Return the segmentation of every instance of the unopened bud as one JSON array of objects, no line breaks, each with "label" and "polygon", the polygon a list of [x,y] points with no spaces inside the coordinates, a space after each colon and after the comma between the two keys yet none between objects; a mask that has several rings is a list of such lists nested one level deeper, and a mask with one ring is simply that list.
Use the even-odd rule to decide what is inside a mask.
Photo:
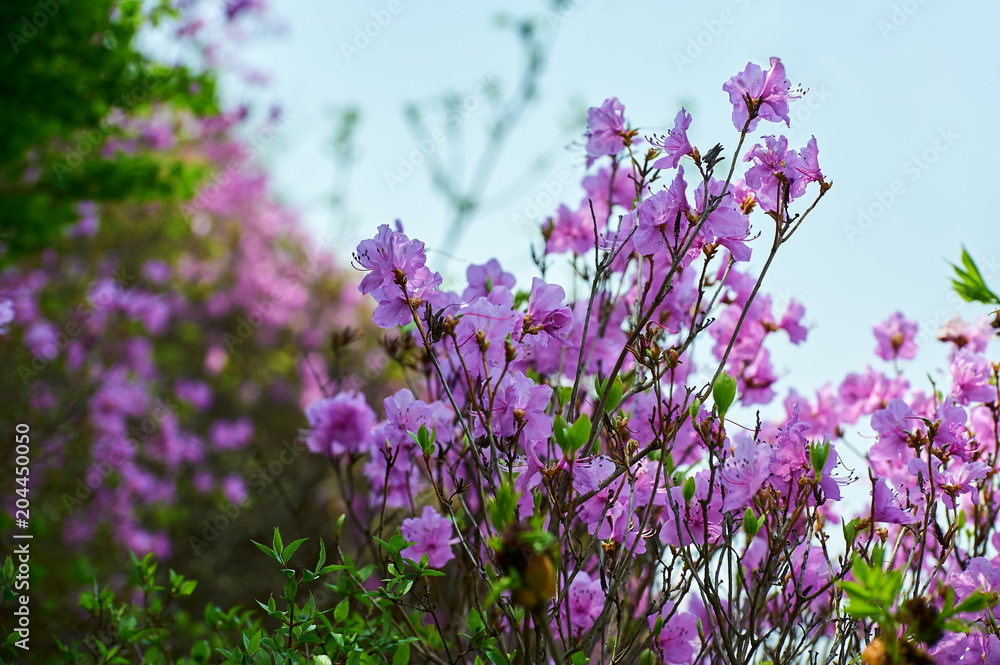
[{"label": "unopened bud", "polygon": [[490,345],[490,340],[486,336],[485,332],[481,330],[477,330],[475,334],[475,340],[481,352],[485,353],[488,349]]},{"label": "unopened bud", "polygon": [[513,344],[510,340],[505,340],[504,346],[505,356],[505,361],[508,363],[512,362],[517,356],[517,352]]}]

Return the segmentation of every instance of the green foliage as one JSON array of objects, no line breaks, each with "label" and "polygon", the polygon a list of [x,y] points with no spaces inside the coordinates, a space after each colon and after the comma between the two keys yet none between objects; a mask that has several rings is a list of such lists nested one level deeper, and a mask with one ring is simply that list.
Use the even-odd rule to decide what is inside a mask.
[{"label": "green foliage", "polygon": [[826,441],[822,443],[812,443],[809,448],[810,458],[810,462],[815,474],[815,478],[818,482],[822,475],[823,470],[829,457],[830,447],[830,442]]},{"label": "green foliage", "polygon": [[988,288],[977,266],[967,251],[963,246],[961,260],[963,267],[952,264],[957,278],[952,280],[953,288],[960,297],[969,302],[981,302],[987,304],[1000,304],[1000,297]]},{"label": "green foliage", "polygon": [[204,115],[217,112],[214,79],[210,74],[195,74],[186,68],[155,63],[136,48],[137,35],[148,24],[171,19],[176,12],[167,1],[145,6],[136,0],[112,3],[107,0],[78,0],[48,3],[45,10],[37,0],[15,0],[0,5],[0,25],[8,43],[0,52],[0,99],[0,125],[5,129],[0,136],[0,238],[9,250],[0,257],[0,263],[43,248],[77,217],[74,208],[77,201],[151,201],[166,198],[189,198],[202,172],[188,164],[151,155],[102,156],[102,148],[112,139],[136,138],[126,124],[113,119],[113,110],[141,118],[160,105]]},{"label": "green foliage", "polygon": [[488,512],[494,527],[497,531],[501,531],[517,519],[517,502],[519,494],[513,489],[513,483],[504,478],[497,490],[496,496],[488,499]]},{"label": "green foliage", "polygon": [[600,379],[596,379],[596,386],[598,398],[603,397],[605,390],[609,390],[604,407],[605,413],[610,413],[614,411],[621,402],[623,395],[623,386],[620,377],[616,377],[608,389],[608,381],[600,381]]},{"label": "green foliage", "polygon": [[[920,596],[904,599],[907,594],[901,596],[904,580],[904,570],[883,569],[884,550],[880,545],[872,549],[871,565],[856,557],[851,570],[854,580],[846,580],[839,583],[850,599],[844,611],[856,619],[873,622],[878,625],[886,651],[892,663],[900,662],[900,654],[913,651],[913,643],[934,644],[947,632],[969,632],[968,623],[957,616],[963,613],[980,613],[997,602],[995,597],[989,597],[977,590],[956,606],[954,589],[945,586],[940,591],[944,603],[937,609],[938,603]],[[845,531],[855,528],[853,522],[845,525]]]},{"label": "green foliage", "polygon": [[587,443],[591,429],[591,420],[588,414],[583,414],[569,427],[560,415],[555,416],[553,428],[556,441],[567,456],[571,457]]}]

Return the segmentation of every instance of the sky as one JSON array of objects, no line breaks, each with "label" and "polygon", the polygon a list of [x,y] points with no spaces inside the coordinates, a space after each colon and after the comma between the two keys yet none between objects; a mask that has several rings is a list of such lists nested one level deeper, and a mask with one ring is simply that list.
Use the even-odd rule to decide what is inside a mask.
[{"label": "sky", "polygon": [[[764,287],[780,302],[794,297],[805,305],[810,339],[799,347],[779,344],[771,353],[782,387],[808,392],[869,364],[891,371],[874,353],[873,325],[897,309],[922,325],[924,345],[953,313],[975,319],[983,308],[963,303],[949,290],[950,262],[958,262],[963,243],[976,258],[988,283],[1000,286],[1000,234],[986,165],[1000,150],[996,121],[1000,53],[994,32],[1000,4],[934,1],[819,3],[741,0],[690,3],[581,0],[554,14],[541,1],[457,2],[282,0],[269,11],[284,27],[282,35],[249,43],[240,53],[243,61],[269,75],[267,87],[252,87],[233,77],[223,78],[222,91],[230,103],[282,104],[288,119],[263,153],[278,196],[300,211],[304,225],[346,264],[358,240],[373,236],[378,225],[401,219],[408,234],[428,243],[430,266],[455,281],[468,265],[496,257],[526,285],[535,274],[528,251],[539,223],[563,201],[573,208],[580,202],[585,108],[617,95],[632,126],[644,133],[665,130],[682,104],[694,115],[689,137],[702,151],[719,141],[731,152],[737,139],[723,83],[751,61],[765,66],[771,56],[781,57],[789,79],[809,92],[791,106],[791,129],[762,122],[757,135],[784,132],[793,148],[817,137],[820,165],[834,187],[774,262]],[[480,211],[458,244],[445,255],[450,210],[431,185],[431,169],[413,152],[434,153],[469,174],[485,144],[485,130],[495,118],[484,82],[498,82],[504,96],[514,90],[525,58],[512,32],[498,27],[499,15],[538,17],[550,48],[537,99],[528,107],[500,153]],[[425,133],[414,136],[403,115],[408,103],[430,104],[451,92],[466,109],[455,122],[463,138],[443,138],[446,118],[429,119]],[[337,169],[328,146],[333,132],[331,108],[359,107],[356,162],[348,175]],[[934,341],[931,351],[905,369],[913,385],[947,371],[944,346]],[[328,201],[336,190],[349,191],[346,216],[335,212]],[[752,266],[761,266],[768,239],[760,238]],[[767,234],[763,216],[751,220]]]}]

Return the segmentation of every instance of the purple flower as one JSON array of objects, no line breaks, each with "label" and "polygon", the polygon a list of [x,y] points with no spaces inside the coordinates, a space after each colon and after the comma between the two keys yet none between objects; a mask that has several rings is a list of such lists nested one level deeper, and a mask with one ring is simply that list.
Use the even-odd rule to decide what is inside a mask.
[{"label": "purple flower", "polygon": [[990,403],[996,400],[996,387],[989,384],[992,371],[990,363],[984,356],[974,353],[964,348],[956,352],[950,367],[954,383],[952,387],[951,395],[960,403],[964,405],[974,402]]},{"label": "purple flower", "polygon": [[788,204],[803,195],[810,180],[805,163],[796,152],[788,149],[786,136],[766,136],[765,141],[766,148],[757,143],[744,157],[744,161],[754,163],[745,174],[746,184],[755,190],[757,200],[765,211],[776,211],[779,203],[784,204],[786,194]]},{"label": "purple flower", "polygon": [[522,439],[528,444],[547,440],[552,433],[552,419],[545,411],[551,398],[552,388],[546,385],[537,385],[529,378],[520,372],[506,374],[499,384],[494,400],[493,424],[497,434],[503,437],[513,436],[520,429]]},{"label": "purple flower", "polygon": [[218,420],[213,423],[209,431],[209,437],[218,450],[230,450],[244,447],[251,440],[254,430],[253,422],[248,416],[234,421]]},{"label": "purple flower", "polygon": [[179,399],[187,402],[200,411],[207,409],[211,405],[213,398],[213,394],[211,389],[206,382],[200,380],[178,379],[175,384],[174,389],[175,393]]},{"label": "purple flower", "polygon": [[957,350],[968,346],[971,351],[980,353],[985,351],[994,333],[987,317],[982,317],[977,322],[965,323],[956,315],[939,332],[937,338],[942,341],[951,342]]},{"label": "purple flower", "polygon": [[734,125],[738,131],[754,131],[760,119],[776,122],[783,120],[789,126],[788,108],[790,83],[785,77],[784,67],[779,58],[773,56],[770,60],[770,68],[766,73],[756,64],[748,63],[745,69],[723,85],[723,90],[729,93],[730,101],[734,106],[732,117]]},{"label": "purple flower", "polygon": [[657,192],[640,203],[636,211],[637,229],[633,237],[633,245],[640,254],[647,256],[669,249],[678,251],[688,228],[688,221],[685,213],[689,208],[685,192],[686,186],[683,167],[679,167],[677,174],[668,188]]},{"label": "purple flower", "polygon": [[[698,620],[694,615],[686,612],[676,612],[664,624],[659,634],[654,637],[657,649],[666,663],[677,664],[690,663],[695,653],[694,643],[698,638]],[[675,610],[673,602],[667,602],[661,611],[659,616],[666,618]],[[649,616],[650,631],[654,628],[658,616]]]},{"label": "purple flower", "polygon": [[[709,202],[716,196],[722,199],[715,210],[710,213],[702,228],[702,233],[708,242],[716,242],[726,247],[736,261],[750,261],[751,249],[745,244],[749,231],[749,218],[737,206],[734,191],[731,185],[727,191],[723,192],[724,182],[711,178],[708,185]],[[695,189],[695,209],[701,214],[706,200],[704,181]]]},{"label": "purple flower", "polygon": [[911,514],[905,511],[900,507],[893,492],[888,486],[884,477],[880,476],[875,481],[872,492],[874,522],[892,524],[911,524],[918,519]]},{"label": "purple flower", "polygon": [[605,155],[617,155],[624,147],[624,140],[621,135],[624,131],[624,107],[617,98],[613,97],[605,100],[601,107],[591,107],[588,111],[588,125],[586,150],[588,157],[588,167],[595,158]]},{"label": "purple flower", "polygon": [[587,572],[579,571],[568,588],[567,594],[569,609],[566,617],[566,605],[562,602],[560,606],[572,629],[573,635],[579,635],[585,629],[593,625],[603,609],[606,597],[601,585],[600,577],[591,578]]},{"label": "purple flower", "polygon": [[561,344],[566,344],[566,336],[573,324],[573,311],[564,306],[565,292],[561,286],[554,284],[548,284],[539,278],[535,277],[532,282],[532,288],[529,296],[527,311],[522,326],[521,342],[526,335],[537,335],[540,343],[544,346],[550,338]]},{"label": "purple flower", "polygon": [[[479,377],[483,372],[484,356],[488,367],[502,366],[504,360],[504,343],[508,335],[513,335],[518,316],[509,308],[493,304],[481,296],[468,307],[462,311],[455,329],[456,346],[473,378]],[[486,351],[481,350],[479,338],[486,347]]]},{"label": "purple flower", "polygon": [[53,361],[59,354],[60,349],[57,342],[58,331],[53,324],[45,320],[37,320],[29,326],[24,335],[23,343],[36,358]]},{"label": "purple flower", "polygon": [[722,512],[728,512],[735,509],[742,509],[748,504],[770,475],[769,469],[772,455],[770,446],[756,442],[749,437],[743,436],[737,445],[734,454],[726,460],[720,473],[721,484],[728,492],[723,503]]},{"label": "purple flower", "polygon": [[778,324],[778,327],[785,330],[789,336],[789,340],[794,344],[799,344],[806,339],[808,331],[800,322],[805,313],[803,305],[793,299],[790,302],[781,320]]},{"label": "purple flower", "polygon": [[817,142],[814,135],[804,148],[799,151],[799,162],[794,166],[805,182],[821,181],[824,177],[820,169],[818,162],[818,149]]},{"label": "purple flower", "polygon": [[249,10],[263,6],[260,0],[226,0],[225,7],[225,12],[227,21],[233,21],[240,15]]},{"label": "purple flower", "polygon": [[346,453],[360,453],[368,449],[372,441],[371,433],[376,421],[376,416],[362,394],[352,390],[340,393],[334,397],[321,399],[309,405],[305,411],[311,430],[307,439],[307,444],[310,451],[336,458]]},{"label": "purple flower", "polygon": [[675,547],[688,545],[695,541],[702,542],[705,536],[706,526],[706,514],[701,502],[707,500],[707,530],[709,538],[712,542],[722,535],[722,516],[721,493],[712,489],[709,482],[709,472],[705,470],[695,475],[695,492],[690,504],[685,504],[682,485],[670,489],[665,512],[665,520],[659,534],[660,541]]},{"label": "purple flower", "polygon": [[809,424],[799,421],[799,403],[793,406],[793,414],[781,429],[776,439],[773,449],[774,455],[769,468],[771,473],[780,478],[787,483],[797,476],[804,470],[811,468],[810,461],[806,451],[808,444],[804,432],[810,428]]},{"label": "purple flower", "polygon": [[425,425],[430,431],[434,426],[430,421],[430,410],[427,404],[421,400],[416,399],[410,389],[404,388],[384,400],[383,405],[386,418],[384,437],[391,446],[411,448],[415,445],[409,434],[418,432],[420,425]]},{"label": "purple flower", "polygon": [[172,272],[170,265],[164,261],[154,259],[146,262],[143,267],[142,272],[144,278],[151,282],[159,284],[165,282],[170,279]]},{"label": "purple flower", "polygon": [[243,479],[236,475],[229,475],[222,481],[222,490],[228,501],[232,504],[242,504],[249,496],[246,485]]},{"label": "purple flower", "polygon": [[0,335],[5,335],[9,333],[9,326],[15,319],[15,313],[12,300],[8,299],[2,299],[0,302]]},{"label": "purple flower", "polygon": [[546,240],[546,253],[557,254],[569,251],[579,255],[585,254],[595,247],[594,225],[589,209],[582,207],[575,212],[562,203],[556,212],[556,216],[547,220],[543,230]]},{"label": "purple flower", "polygon": [[614,180],[611,179],[612,171],[609,167],[602,167],[597,172],[586,176],[581,182],[585,192],[585,196],[580,209],[585,222],[590,228],[590,243],[588,249],[593,247],[593,217],[591,216],[589,203],[592,202],[599,232],[603,230],[610,215],[612,206],[617,205],[629,211],[636,196],[635,183],[632,178],[631,169],[623,168],[614,169]]},{"label": "purple flower", "polygon": [[969,633],[967,644],[968,649],[962,657],[961,665],[1000,665],[1000,639],[995,635],[977,632]]},{"label": "purple flower", "polygon": [[434,568],[439,568],[443,566],[454,557],[450,544],[450,539],[453,532],[453,525],[448,519],[443,517],[430,506],[424,506],[421,518],[409,518],[404,520],[400,528],[403,536],[414,545],[403,550],[401,554],[406,558],[419,560],[424,554],[428,554],[428,565]]},{"label": "purple flower", "polygon": [[917,423],[916,416],[904,400],[897,398],[892,398],[886,407],[875,412],[871,419],[871,426],[879,436],[877,442],[871,446],[869,458],[874,461],[888,461],[895,460],[907,450],[907,443],[911,427]]},{"label": "purple flower", "polygon": [[498,260],[494,258],[489,260],[486,264],[478,265],[470,265],[467,269],[468,286],[464,291],[462,297],[467,302],[481,296],[488,296],[494,287],[502,286],[512,290],[516,282],[514,275],[510,273],[504,272]]},{"label": "purple flower", "polygon": [[917,346],[914,341],[918,330],[917,323],[905,319],[902,313],[896,311],[886,320],[875,325],[873,331],[877,341],[876,354],[885,360],[894,360],[898,358],[906,360],[913,359],[917,353]]},{"label": "purple flower", "polygon": [[774,373],[770,360],[769,349],[761,348],[750,362],[744,368],[738,379],[740,399],[741,404],[747,406],[755,404],[768,404],[774,397],[774,391],[772,387],[778,378]]},{"label": "purple flower", "polygon": [[954,589],[956,597],[956,603],[960,603],[978,590],[986,594],[1000,591],[1000,568],[993,564],[984,557],[974,557],[968,564],[965,570],[960,572],[954,570],[948,577],[948,584]]},{"label": "purple flower", "polygon": [[659,147],[665,155],[652,164],[654,168],[676,168],[681,157],[692,154],[693,148],[688,139],[686,132],[690,126],[692,119],[691,115],[682,108],[675,117],[674,126],[663,139],[661,143],[653,143],[654,147]]},{"label": "purple flower", "polygon": [[359,289],[363,294],[371,294],[378,304],[371,320],[379,327],[392,327],[409,323],[412,319],[410,305],[404,297],[404,286],[399,283],[405,281],[406,294],[412,299],[437,302],[442,298],[434,291],[441,283],[440,274],[431,272],[425,265],[424,242],[409,239],[402,231],[397,221],[397,230],[393,231],[386,225],[381,225],[376,236],[372,239],[360,242],[353,259],[368,273],[362,280]]}]

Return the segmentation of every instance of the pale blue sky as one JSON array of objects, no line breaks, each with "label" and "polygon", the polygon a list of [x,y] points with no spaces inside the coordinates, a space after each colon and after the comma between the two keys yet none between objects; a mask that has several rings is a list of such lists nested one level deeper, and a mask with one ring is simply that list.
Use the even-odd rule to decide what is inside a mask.
[{"label": "pale blue sky", "polygon": [[[784,389],[792,385],[808,391],[873,361],[872,325],[896,309],[934,329],[956,310],[970,317],[978,309],[957,302],[949,289],[947,260],[957,260],[963,242],[979,260],[989,282],[1000,286],[1000,236],[988,163],[1000,150],[996,126],[1000,56],[995,29],[1000,9],[995,3],[946,3],[938,1],[817,3],[752,0],[677,3],[581,0],[553,28],[554,44],[537,103],[531,107],[506,147],[487,197],[492,199],[455,252],[456,261],[432,254],[431,267],[458,276],[467,264],[495,256],[526,285],[533,274],[528,255],[529,232],[512,221],[545,196],[542,184],[570,168],[577,183],[582,172],[581,151],[571,145],[583,125],[568,131],[573,109],[618,96],[632,125],[647,130],[664,127],[683,102],[694,115],[691,140],[703,150],[720,140],[731,151],[736,137],[722,83],[751,61],[766,65],[769,56],[781,56],[791,81],[812,91],[792,108],[791,146],[803,146],[812,134],[818,138],[820,165],[835,187],[771,269],[770,291],[804,302],[812,332],[802,348],[778,348],[772,355]],[[266,154],[276,188],[318,236],[339,238],[338,255],[346,263],[357,240],[373,235],[377,225],[401,217],[409,234],[439,247],[449,217],[441,199],[431,192],[428,169],[422,168],[391,189],[384,176],[418,146],[401,115],[407,101],[430,101],[448,90],[471,96],[484,75],[497,76],[509,92],[520,69],[521,53],[511,35],[494,27],[495,14],[545,13],[541,1],[492,3],[400,1],[392,15],[388,1],[334,2],[283,0],[270,10],[289,27],[284,37],[248,45],[241,58],[273,75],[269,88],[250,90],[229,79],[224,86],[229,101],[281,102],[291,119]],[[338,229],[327,204],[336,170],[324,146],[331,133],[327,109],[353,103],[362,109],[359,160],[351,178],[351,227]],[[380,10],[392,18],[364,48],[348,57],[342,51]],[[469,136],[480,134],[491,114],[482,103],[463,122]],[[945,369],[943,350],[929,355],[909,375],[914,382],[926,372]],[[572,186],[562,198],[575,207],[582,191]],[[858,224],[862,208],[873,212],[871,223]],[[781,130],[762,123],[763,134]],[[477,153],[471,145],[465,163]]]}]

